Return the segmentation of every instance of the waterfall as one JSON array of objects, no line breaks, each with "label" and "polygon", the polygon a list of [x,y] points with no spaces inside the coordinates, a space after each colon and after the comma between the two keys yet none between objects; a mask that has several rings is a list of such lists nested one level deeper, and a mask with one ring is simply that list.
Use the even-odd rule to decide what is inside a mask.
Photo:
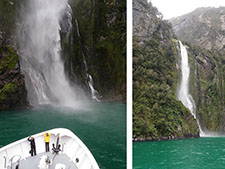
[{"label": "waterfall", "polygon": [[[72,12],[66,0],[30,0],[28,10],[24,17],[24,21],[22,29],[22,33],[19,38],[19,43],[21,59],[21,68],[25,75],[25,80],[26,86],[28,93],[28,98],[29,102],[33,105],[47,104],[64,106],[68,107],[79,108],[81,101],[85,97],[82,91],[77,87],[70,84],[68,79],[65,74],[64,64],[61,58],[60,30],[63,29],[64,32],[67,28],[60,27],[60,21],[65,15],[69,16],[68,12]],[[72,24],[70,23],[67,25],[72,26]]]},{"label": "waterfall", "polygon": [[77,19],[75,20],[77,33],[78,37],[80,37],[79,27]]},{"label": "waterfall", "polygon": [[[94,85],[92,76],[88,73],[88,68],[86,60],[86,58],[83,52],[82,53],[83,61],[85,69],[86,76],[86,80],[89,88],[90,88],[92,99],[92,100],[99,101],[100,101],[99,99],[100,97],[98,91],[96,90],[95,89],[93,86]],[[76,19],[75,21],[77,34],[79,38],[80,36],[80,34],[78,22]]]},{"label": "waterfall", "polygon": [[91,91],[92,99],[92,100],[99,101],[101,101],[98,99],[99,97],[98,91],[94,89],[93,84],[93,80],[92,76],[88,73],[88,69],[87,64],[84,53],[82,53],[83,57],[83,61],[85,66],[86,78],[88,85]]},{"label": "waterfall", "polygon": [[189,80],[190,70],[188,62],[188,56],[186,48],[182,43],[183,42],[179,41],[181,54],[181,65],[182,77],[180,86],[178,96],[178,98],[184,105],[186,107],[190,110],[191,113],[197,121],[200,131],[200,136],[203,136],[204,134],[204,133],[201,128],[199,121],[196,117],[195,111],[196,113],[196,108],[195,103],[190,93],[189,92]]}]

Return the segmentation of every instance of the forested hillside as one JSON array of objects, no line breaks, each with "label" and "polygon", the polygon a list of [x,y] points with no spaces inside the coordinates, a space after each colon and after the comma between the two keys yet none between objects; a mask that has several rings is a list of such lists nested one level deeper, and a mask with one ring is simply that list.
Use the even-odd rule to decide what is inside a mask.
[{"label": "forested hillside", "polygon": [[179,68],[176,66],[179,61],[179,50],[176,43],[176,41],[172,39],[175,38],[171,25],[167,22],[161,19],[161,15],[158,10],[145,0],[135,0],[133,3],[133,67],[133,94],[134,92],[133,101],[133,136],[135,140],[152,140],[167,139],[189,137],[198,137],[199,133],[197,122],[186,107],[176,98],[177,83],[180,78]]}]

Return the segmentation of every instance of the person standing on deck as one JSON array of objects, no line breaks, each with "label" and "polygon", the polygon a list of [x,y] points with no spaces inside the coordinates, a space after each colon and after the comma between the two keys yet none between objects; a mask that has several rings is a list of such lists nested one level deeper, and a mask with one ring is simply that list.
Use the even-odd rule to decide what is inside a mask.
[{"label": "person standing on deck", "polygon": [[46,152],[49,152],[49,143],[51,134],[49,132],[45,132],[47,133],[44,133],[45,143]]},{"label": "person standing on deck", "polygon": [[28,139],[28,140],[30,143],[31,148],[30,152],[31,156],[36,155],[36,148],[35,141],[34,137],[31,137],[31,135]]}]

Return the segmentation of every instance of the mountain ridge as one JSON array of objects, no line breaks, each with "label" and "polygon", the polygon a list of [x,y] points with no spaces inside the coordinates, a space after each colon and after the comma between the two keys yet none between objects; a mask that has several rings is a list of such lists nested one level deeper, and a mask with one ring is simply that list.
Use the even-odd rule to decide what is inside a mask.
[{"label": "mountain ridge", "polygon": [[192,12],[187,14],[170,19],[169,21],[173,26],[174,31],[177,36],[180,40],[190,42],[194,44],[198,45],[207,49],[210,49],[225,50],[225,36],[224,38],[225,30],[225,7],[217,7],[219,8],[211,7],[200,7],[202,8],[198,8]]},{"label": "mountain ridge", "polygon": [[225,51],[224,47],[225,45],[225,7],[221,7],[217,8],[213,7],[203,7],[197,9],[190,13],[171,19],[170,22],[172,23],[174,31],[177,37],[183,41],[188,47],[189,63],[191,72],[190,73],[190,91],[195,101],[196,105],[196,114],[199,119],[200,123],[202,127],[205,131],[214,132],[222,134],[225,132],[224,128],[225,124],[223,120],[225,115],[225,87],[224,89],[225,81],[225,63],[224,59]]}]

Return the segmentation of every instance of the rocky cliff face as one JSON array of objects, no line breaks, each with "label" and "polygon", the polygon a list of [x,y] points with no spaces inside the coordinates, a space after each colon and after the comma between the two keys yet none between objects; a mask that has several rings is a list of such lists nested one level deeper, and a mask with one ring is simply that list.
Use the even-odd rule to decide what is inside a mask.
[{"label": "rocky cliff face", "polygon": [[196,105],[196,113],[201,125],[203,130],[208,131],[221,133],[225,133],[225,121],[224,123],[225,115],[225,79],[225,59],[223,54],[216,50],[207,50],[201,47],[196,46],[189,44],[188,52],[189,56],[189,61],[191,73],[190,86],[190,90],[195,101]]},{"label": "rocky cliff face", "polygon": [[15,50],[10,46],[0,46],[0,110],[9,109],[21,108],[25,108],[27,106],[26,95],[26,90],[25,86],[24,77],[20,72],[19,57]]},{"label": "rocky cliff face", "polygon": [[151,39],[153,35],[154,32],[157,31],[161,15],[157,9],[150,4],[149,5],[144,1],[133,1],[133,20],[134,22],[133,27],[133,31],[135,39],[136,42],[142,43],[147,39]]},{"label": "rocky cliff face", "polygon": [[0,3],[0,110],[20,108],[25,108],[27,105],[25,84],[23,75],[21,74],[19,62],[19,57],[15,48],[15,37],[13,36],[13,32],[16,26],[16,14],[17,10],[16,6],[18,5],[16,1],[10,1],[2,0]]},{"label": "rocky cliff face", "polygon": [[116,0],[103,1],[95,0],[78,0],[74,1],[70,1],[73,13],[73,18],[72,22],[73,26],[72,35],[72,41],[71,45],[64,45],[65,51],[70,51],[66,60],[67,70],[71,77],[75,76],[82,85],[82,86],[86,86],[86,90],[90,90],[87,84],[87,73],[91,75],[94,83],[94,87],[102,97],[103,100],[116,100],[125,101],[126,89],[126,1]]},{"label": "rocky cliff face", "polygon": [[225,46],[225,10],[224,6],[219,8],[200,8],[189,14],[184,15],[170,20],[173,25],[176,35],[182,40],[186,41],[189,47],[188,49],[190,69],[191,70],[190,89],[195,101],[196,105],[196,112],[203,130],[207,131],[211,131],[221,133],[225,133],[225,124],[223,119],[225,118],[225,107],[224,109],[225,101],[225,85],[224,81],[225,77],[225,63],[224,59],[225,51],[224,44]]},{"label": "rocky cliff face", "polygon": [[180,40],[190,42],[206,48],[209,49],[216,49],[225,51],[225,35],[224,37],[225,31],[225,7],[222,7],[218,8],[199,8],[192,12],[188,14],[178,17],[171,19],[170,22],[172,23],[174,30],[176,34]]},{"label": "rocky cliff face", "polygon": [[198,137],[199,133],[198,124],[187,108],[185,108],[181,102],[176,99],[176,90],[177,80],[179,74],[175,64],[178,63],[179,51],[176,46],[176,42],[173,39],[174,35],[170,24],[165,21],[162,21],[160,12],[145,0],[134,0],[133,4],[133,70],[133,134],[134,140],[151,140],[168,139],[190,137]]}]

